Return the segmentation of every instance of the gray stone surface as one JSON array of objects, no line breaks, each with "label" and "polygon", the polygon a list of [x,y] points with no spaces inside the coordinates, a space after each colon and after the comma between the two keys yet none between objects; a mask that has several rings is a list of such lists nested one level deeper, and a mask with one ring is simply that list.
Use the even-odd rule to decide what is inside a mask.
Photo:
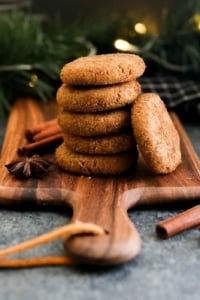
[{"label": "gray stone surface", "polygon": [[[106,300],[110,299],[121,300],[153,300],[157,299],[162,300],[200,300],[200,286],[199,282],[200,274],[200,231],[196,228],[186,231],[170,239],[162,241],[157,238],[155,234],[155,224],[159,221],[175,214],[181,211],[181,209],[166,209],[136,210],[132,209],[129,213],[130,218],[135,224],[142,237],[143,243],[142,250],[139,256],[132,261],[120,266],[106,269],[94,268],[95,269],[74,267],[53,267],[13,270],[0,270],[0,300],[13,300],[17,299],[24,300],[59,300],[63,299],[78,300]],[[0,248],[12,245],[51,230],[68,222],[71,216],[71,212],[66,210],[62,212],[34,211],[21,211],[0,209]],[[27,252],[20,256],[62,255],[64,252],[61,241],[57,241]],[[185,127],[198,154],[200,157],[200,126],[186,125]],[[3,127],[1,126],[0,134],[3,135]]]}]

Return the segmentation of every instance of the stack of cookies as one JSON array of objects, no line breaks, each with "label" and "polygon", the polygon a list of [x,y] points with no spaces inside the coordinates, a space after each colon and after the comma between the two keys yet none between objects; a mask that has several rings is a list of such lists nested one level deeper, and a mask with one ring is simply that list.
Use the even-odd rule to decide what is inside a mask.
[{"label": "stack of cookies", "polygon": [[58,120],[63,132],[63,136],[64,140],[63,144],[56,149],[55,157],[58,164],[62,169],[75,173],[90,175],[117,174],[124,172],[136,166],[138,155],[136,144],[133,136],[131,124],[131,108],[133,101],[137,98],[141,91],[137,78],[142,75],[145,69],[144,61],[139,56],[131,54],[118,54],[113,54],[97,55],[79,58],[67,64],[62,68],[60,76],[62,81],[62,84],[57,93],[57,102],[59,110]]}]

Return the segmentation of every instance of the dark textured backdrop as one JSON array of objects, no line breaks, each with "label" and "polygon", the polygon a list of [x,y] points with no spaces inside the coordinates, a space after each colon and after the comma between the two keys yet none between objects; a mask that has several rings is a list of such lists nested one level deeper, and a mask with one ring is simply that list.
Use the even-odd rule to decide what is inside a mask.
[{"label": "dark textured backdrop", "polygon": [[[33,11],[39,13],[44,13],[51,16],[58,15],[67,23],[80,18],[81,17],[94,16],[99,14],[105,16],[105,21],[112,14],[116,14],[122,16],[128,15],[133,17],[134,22],[144,22],[147,26],[148,30],[155,32],[161,30],[162,22],[165,14],[170,10],[176,13],[183,5],[188,3],[189,0],[183,3],[183,1],[179,0],[116,0],[118,1],[110,0],[103,0],[99,1],[95,0],[59,0],[55,1],[41,0],[33,0],[32,5]],[[199,88],[199,79],[195,78],[192,83],[195,87],[192,96],[189,91],[187,100],[184,100],[183,93],[184,88],[188,90],[188,86],[183,83],[186,81],[181,78],[177,78],[178,82],[174,91],[175,96],[179,97],[176,105],[173,105],[173,107],[182,118],[190,122],[200,122],[200,111]],[[166,85],[171,88],[170,83],[166,81],[164,86],[162,85],[157,90],[156,88],[152,91],[160,93],[163,88],[165,94]],[[171,94],[168,93],[170,99],[164,98],[167,104],[172,101]],[[151,85],[155,86],[154,78],[151,77]],[[163,81],[168,80],[163,77],[162,81]],[[191,79],[189,74],[187,80]],[[147,89],[144,91],[151,91],[151,89]],[[169,105],[170,109],[172,105]]]},{"label": "dark textured backdrop", "polygon": [[183,1],[179,0],[137,0],[138,1],[130,0],[116,0],[118,1],[110,0],[103,0],[99,1],[93,0],[59,0],[55,1],[41,0],[33,0],[33,10],[36,12],[44,12],[50,15],[59,14],[68,22],[78,17],[83,16],[93,15],[97,13],[101,13],[107,15],[114,13],[127,14],[125,13],[133,14],[135,18],[139,21],[143,21],[150,22],[156,24],[160,24],[162,14],[168,9],[178,9],[180,5],[183,5]]}]

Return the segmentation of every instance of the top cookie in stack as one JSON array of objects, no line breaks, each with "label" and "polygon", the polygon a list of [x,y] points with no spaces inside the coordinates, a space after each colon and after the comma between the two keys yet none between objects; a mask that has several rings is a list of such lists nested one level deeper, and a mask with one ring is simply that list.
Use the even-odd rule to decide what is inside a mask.
[{"label": "top cookie in stack", "polygon": [[67,64],[62,68],[60,76],[62,81],[67,84],[72,86],[83,85],[107,85],[121,83],[130,81],[135,79],[141,76],[144,72],[145,68],[145,64],[142,58],[136,55],[132,54],[117,53],[115,54],[95,55],[86,57],[81,57]]},{"label": "top cookie in stack", "polygon": [[131,126],[131,105],[141,92],[141,88],[137,80],[143,73],[145,69],[144,61],[139,56],[131,54],[118,54],[113,54],[97,55],[79,58],[65,65],[62,69],[60,75],[62,82],[63,82],[57,93],[57,101],[60,112],[58,116],[59,123],[64,133],[64,142],[56,151],[56,159],[58,164],[62,169],[73,172],[90,175],[95,174],[117,174],[126,171],[136,165],[137,159],[137,151],[136,144],[133,137]]}]

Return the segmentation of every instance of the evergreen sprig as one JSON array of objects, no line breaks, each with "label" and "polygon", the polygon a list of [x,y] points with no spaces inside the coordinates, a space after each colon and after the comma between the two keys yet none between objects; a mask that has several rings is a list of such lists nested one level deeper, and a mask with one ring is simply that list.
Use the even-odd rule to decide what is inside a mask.
[{"label": "evergreen sprig", "polygon": [[147,62],[150,73],[152,68],[167,71],[174,71],[180,74],[184,74],[188,73],[196,75],[200,73],[200,0],[191,0],[186,3],[178,10],[169,12],[163,23],[160,33],[156,36],[148,32],[142,36],[133,30],[134,21],[133,17],[117,15],[105,17],[88,17],[87,20],[80,19],[70,24],[64,24],[60,19],[48,20],[48,16],[40,16],[20,11],[2,15],[0,19],[0,114],[1,116],[8,112],[14,100],[19,96],[31,96],[43,100],[48,100],[55,96],[55,92],[60,84],[59,77],[59,73],[62,66],[69,61],[80,56],[97,53],[120,52],[114,45],[115,40],[120,38],[126,40],[131,44],[135,46],[136,52],[142,56]]},{"label": "evergreen sprig", "polygon": [[[195,74],[200,72],[200,0],[189,0],[176,10],[169,10],[161,22],[162,26],[159,33],[156,35],[149,32],[145,34],[139,34],[135,31],[133,29],[136,22],[132,16],[115,16],[112,18],[97,21],[93,20],[93,26],[90,26],[90,30],[86,33],[86,37],[95,45],[96,45],[99,52],[114,52],[119,50],[114,47],[114,41],[117,39],[122,39],[127,41],[135,48],[135,52],[141,55],[154,69],[158,68],[163,71],[171,71],[183,74],[188,72]],[[151,67],[147,69],[151,71]],[[148,31],[148,24],[146,24]]]},{"label": "evergreen sprig", "polygon": [[[168,62],[169,64],[169,70],[173,69],[173,65],[175,70],[184,73],[188,72],[195,73],[200,73],[200,0],[190,0],[183,5],[179,10],[173,11],[168,14],[165,20],[164,25],[160,34],[156,39],[149,52],[150,52],[160,57],[160,59],[164,62],[163,66],[166,67]],[[170,68],[171,64],[172,68]]]},{"label": "evergreen sprig", "polygon": [[12,12],[14,13],[2,15],[0,19],[0,116],[8,112],[13,101],[19,96],[31,96],[43,100],[50,100],[54,96],[59,80],[59,73],[62,66],[67,62],[77,57],[87,55],[91,49],[86,42],[77,37],[70,27],[62,27],[58,20],[48,24],[48,20],[40,16],[31,14],[26,14],[20,11]]}]

